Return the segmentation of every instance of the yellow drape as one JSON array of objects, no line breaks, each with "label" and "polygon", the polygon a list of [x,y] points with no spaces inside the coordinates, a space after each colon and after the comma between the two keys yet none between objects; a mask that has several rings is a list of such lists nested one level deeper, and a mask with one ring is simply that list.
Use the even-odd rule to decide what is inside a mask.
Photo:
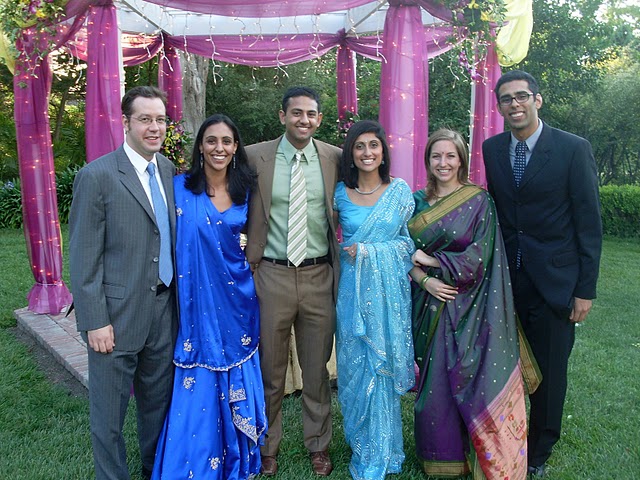
[{"label": "yellow drape", "polygon": [[12,74],[14,73],[15,65],[15,59],[11,53],[9,49],[9,41],[5,34],[0,29],[0,59],[5,63]]},{"label": "yellow drape", "polygon": [[507,22],[498,32],[496,40],[496,44],[499,64],[504,67],[513,65],[518,63],[524,59],[528,53],[529,43],[533,26],[532,4],[533,0],[506,0],[505,4],[506,8],[505,22]]}]

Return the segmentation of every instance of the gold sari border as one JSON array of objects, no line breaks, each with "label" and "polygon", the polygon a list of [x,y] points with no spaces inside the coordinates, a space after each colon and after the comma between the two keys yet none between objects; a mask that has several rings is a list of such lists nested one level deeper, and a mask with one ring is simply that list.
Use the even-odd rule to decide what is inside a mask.
[{"label": "gold sari border", "polygon": [[430,461],[421,459],[423,470],[427,475],[433,476],[454,478],[466,475],[470,472],[468,464],[466,461]]},{"label": "gold sari border", "polygon": [[442,218],[452,210],[458,207],[468,201],[476,195],[484,190],[476,185],[464,185],[463,187],[442,199],[426,210],[413,217],[408,223],[408,227],[411,232],[420,232],[429,225],[437,221]]},{"label": "gold sari border", "polygon": [[518,317],[516,317],[519,345],[520,361],[520,365],[524,387],[527,395],[530,395],[536,391],[542,380],[542,375],[537,362],[534,356],[529,343],[524,334],[523,328]]}]

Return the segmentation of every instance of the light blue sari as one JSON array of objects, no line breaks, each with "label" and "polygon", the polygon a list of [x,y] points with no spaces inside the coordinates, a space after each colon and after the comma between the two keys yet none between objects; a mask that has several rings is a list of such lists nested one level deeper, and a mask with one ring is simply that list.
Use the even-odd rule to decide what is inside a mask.
[{"label": "light blue sari", "polygon": [[411,190],[404,180],[394,179],[373,208],[354,205],[348,198],[345,186],[342,182],[337,185],[334,202],[344,236],[343,246],[358,243],[358,251],[355,259],[341,249],[340,264],[341,269],[337,307],[337,332],[336,337],[338,376],[338,396],[343,413],[345,437],[353,452],[349,468],[353,479],[382,479],[388,474],[400,472],[404,459],[400,397],[414,386],[413,347],[411,331],[411,299],[408,272],[412,266],[410,257],[415,248],[407,229],[407,221],[412,215],[414,206]]}]

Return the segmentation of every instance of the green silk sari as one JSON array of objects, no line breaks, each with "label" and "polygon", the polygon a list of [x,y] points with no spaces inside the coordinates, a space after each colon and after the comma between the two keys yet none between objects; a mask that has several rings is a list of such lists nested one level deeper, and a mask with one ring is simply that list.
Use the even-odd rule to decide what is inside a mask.
[{"label": "green silk sari", "polygon": [[537,375],[530,368],[522,369],[519,336],[505,252],[493,201],[487,192],[475,185],[466,185],[433,205],[429,206],[423,191],[415,192],[416,210],[408,225],[416,247],[437,258],[442,268],[427,268],[428,274],[458,288],[458,293],[454,301],[441,302],[414,284],[412,318],[415,354],[420,373],[415,409],[415,429],[417,453],[427,475],[454,477],[471,473],[474,479],[525,480],[527,467],[527,429],[523,375],[525,369],[534,389]]}]

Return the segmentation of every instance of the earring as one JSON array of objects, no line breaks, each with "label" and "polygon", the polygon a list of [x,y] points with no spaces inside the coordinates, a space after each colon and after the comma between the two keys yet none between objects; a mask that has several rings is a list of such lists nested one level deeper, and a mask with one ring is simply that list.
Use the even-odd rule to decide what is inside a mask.
[{"label": "earring", "polygon": [[385,162],[383,159],[381,162],[381,165],[384,165],[385,163]]},{"label": "earring", "polygon": [[351,163],[350,166],[351,169],[355,168],[355,167],[354,163]]},{"label": "earring", "polygon": [[202,152],[200,152],[200,166],[202,170],[204,166],[204,160]]},{"label": "earring", "polygon": [[235,169],[236,167],[236,158],[235,153],[232,158],[232,163],[233,161],[232,168]]}]

